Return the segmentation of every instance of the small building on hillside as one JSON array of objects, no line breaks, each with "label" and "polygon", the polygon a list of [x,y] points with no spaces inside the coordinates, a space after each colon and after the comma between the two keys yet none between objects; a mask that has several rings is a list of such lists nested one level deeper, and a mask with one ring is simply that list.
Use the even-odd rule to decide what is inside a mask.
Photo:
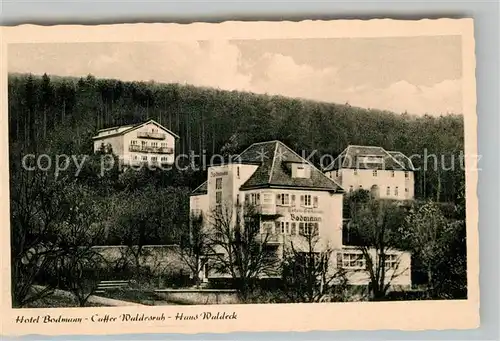
[{"label": "small building on hillside", "polygon": [[[307,247],[302,236],[313,234],[317,239],[314,252],[319,252],[328,248],[333,250],[330,267],[334,272],[341,268],[348,271],[351,285],[368,285],[369,275],[365,268],[366,264],[360,251],[342,244],[343,215],[343,195],[345,191],[337,181],[327,176],[312,164],[280,141],[267,141],[251,145],[232,161],[219,165],[210,166],[207,173],[207,180],[191,193],[190,202],[190,214],[203,216],[205,224],[210,228],[212,213],[223,208],[224,212],[248,203],[258,208],[261,240],[266,240],[266,247],[273,248],[277,257],[282,257],[285,249],[289,248],[292,242],[295,248]],[[398,279],[396,285],[411,286],[410,270],[410,254],[394,250],[389,258],[393,260],[387,271],[386,276],[392,276],[395,271],[405,272]],[[214,280],[230,276],[211,271],[208,266],[200,274],[200,278],[205,281]],[[231,226],[235,226],[238,213],[231,216]],[[399,270],[394,267],[396,263],[401,264]]]},{"label": "small building on hillside", "polygon": [[137,165],[141,164],[160,165],[172,165],[175,161],[175,150],[176,140],[180,137],[154,120],[150,120],[140,124],[121,126],[103,129],[99,130],[96,136],[93,137],[94,147],[95,153],[103,148],[111,148],[112,150],[125,165]]},{"label": "small building on hillside", "polygon": [[360,189],[369,190],[378,197],[383,199],[404,200],[410,200],[414,199],[414,173],[415,169],[410,159],[400,152],[394,151],[387,151],[381,147],[375,146],[365,146],[349,145],[324,171],[327,176],[333,180],[338,182],[348,193]]}]

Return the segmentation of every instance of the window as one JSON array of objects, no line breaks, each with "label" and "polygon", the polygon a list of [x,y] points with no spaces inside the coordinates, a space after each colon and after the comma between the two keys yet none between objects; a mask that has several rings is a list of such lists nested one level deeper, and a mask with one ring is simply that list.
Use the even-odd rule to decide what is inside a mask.
[{"label": "window", "polygon": [[273,232],[273,223],[269,222],[265,222],[264,224],[263,222],[263,233],[270,234],[274,233]]},{"label": "window", "polygon": [[349,189],[349,192],[353,192],[353,186],[351,185]]},{"label": "window", "polygon": [[167,143],[166,142],[162,142],[161,145],[162,148],[166,148],[167,147]]},{"label": "window", "polygon": [[395,172],[393,171],[391,171],[391,177],[395,177]]},{"label": "window", "polygon": [[222,193],[221,191],[217,191],[216,194],[216,205],[221,205],[222,201]]},{"label": "window", "polygon": [[216,178],[216,188],[217,190],[222,189],[222,178]]},{"label": "window", "polygon": [[272,193],[263,193],[263,204],[268,205],[272,205],[273,201],[272,203]]},{"label": "window", "polygon": [[288,222],[280,222],[280,232],[283,234],[290,234],[290,223]]},{"label": "window", "polygon": [[341,267],[348,269],[364,269],[365,267],[365,260],[362,254],[360,253],[351,253],[343,252],[341,257],[342,263],[341,262]]},{"label": "window", "polygon": [[260,205],[260,193],[254,193],[250,194],[250,203],[253,205]]},{"label": "window", "polygon": [[398,265],[397,258],[398,257],[394,254],[386,254],[385,256],[384,265],[386,270],[389,269],[396,269]]},{"label": "window", "polygon": [[295,235],[297,234],[296,228],[296,224],[297,223],[293,222],[291,224],[291,229],[290,234]]},{"label": "window", "polygon": [[395,189],[395,193],[394,191],[395,196],[398,196],[398,188],[396,185]]},{"label": "window", "polygon": [[158,143],[156,142],[152,142],[151,145],[153,147],[157,147],[158,145]]},{"label": "window", "polygon": [[314,196],[313,199],[313,207],[316,208],[318,207],[319,203],[318,197],[316,196]]},{"label": "window", "polygon": [[405,188],[405,192],[408,193],[409,191],[409,189],[407,188]]},{"label": "window", "polygon": [[307,236],[311,235],[312,236],[317,236],[319,231],[319,224],[317,223],[299,223],[299,234]]},{"label": "window", "polygon": [[309,165],[307,164],[293,164],[292,167],[292,177],[295,178],[310,178],[311,170]]},{"label": "window", "polygon": [[147,156],[143,156],[142,159],[143,161],[147,161]]},{"label": "window", "polygon": [[131,145],[138,145],[138,141],[136,140],[132,140],[131,143]]},{"label": "window", "polygon": [[277,195],[277,204],[283,206],[289,206],[290,204],[290,195],[288,194],[284,194],[282,193]]},{"label": "window", "polygon": [[372,173],[374,177],[377,177],[378,173],[377,170],[373,170]]},{"label": "window", "polygon": [[339,176],[339,172],[340,171],[336,170],[335,175],[337,178]]},{"label": "window", "polygon": [[164,162],[168,161],[167,160],[167,157],[161,157],[161,161]]},{"label": "window", "polygon": [[356,169],[354,169],[354,175],[357,175],[358,174],[358,170]]},{"label": "window", "polygon": [[158,161],[157,160],[157,158],[158,157],[155,156],[151,157],[151,161],[154,162]]},{"label": "window", "polygon": [[359,189],[363,189],[363,186],[361,185],[359,185]]},{"label": "window", "polygon": [[240,202],[239,198],[239,194],[237,194],[236,197],[236,204],[239,205],[239,200]]},{"label": "window", "polygon": [[409,172],[407,171],[405,171],[405,178],[409,178]]},{"label": "window", "polygon": [[154,133],[158,131],[157,130],[156,128],[152,128],[152,132]]},{"label": "window", "polygon": [[141,145],[143,146],[147,146],[147,141],[141,141]]},{"label": "window", "polygon": [[301,206],[308,207],[312,206],[312,201],[311,195],[301,195]]},{"label": "window", "polygon": [[240,168],[238,165],[237,170],[237,177],[239,180],[240,176]]},{"label": "window", "polygon": [[140,158],[136,155],[134,155],[133,158],[134,160],[138,160]]},{"label": "window", "polygon": [[387,187],[386,195],[388,195],[389,196],[391,192],[390,189],[390,187]]}]

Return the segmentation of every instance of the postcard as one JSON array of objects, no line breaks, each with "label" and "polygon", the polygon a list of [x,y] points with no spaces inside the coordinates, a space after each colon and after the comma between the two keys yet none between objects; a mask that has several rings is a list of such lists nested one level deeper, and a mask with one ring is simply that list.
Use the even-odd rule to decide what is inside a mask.
[{"label": "postcard", "polygon": [[385,330],[473,329],[479,326],[478,160],[473,19],[437,19],[433,20],[354,20],[161,24],[71,25],[2,27],[1,204],[2,231],[1,329],[2,335],[65,335],[155,333],[224,333],[242,331]]}]

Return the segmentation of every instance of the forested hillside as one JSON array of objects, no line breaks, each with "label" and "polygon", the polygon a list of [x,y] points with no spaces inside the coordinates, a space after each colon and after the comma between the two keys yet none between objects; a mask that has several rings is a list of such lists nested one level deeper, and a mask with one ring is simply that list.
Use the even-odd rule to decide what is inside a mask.
[{"label": "forested hillside", "polygon": [[436,154],[438,163],[443,162],[448,170],[455,161],[455,169],[446,171],[434,166],[434,159],[430,157],[427,171],[416,172],[416,195],[421,198],[431,198],[438,201],[454,201],[460,185],[463,181],[463,171],[459,166],[459,158],[464,142],[463,118],[459,115],[414,117],[406,114],[356,108],[346,104],[324,103],[273,96],[195,87],[187,85],[134,82],[124,82],[117,80],[97,79],[90,75],[85,78],[67,78],[45,75],[41,77],[29,75],[11,74],[9,78],[9,134],[11,150],[24,149],[43,151],[49,149],[54,153],[77,154],[92,154],[91,137],[98,129],[118,125],[136,123],[151,118],[156,120],[179,135],[178,153],[187,153],[192,150],[199,153],[205,151],[208,157],[217,152],[234,136],[240,151],[251,143],[271,139],[279,139],[297,151],[309,153],[316,150],[314,161],[318,162],[321,155],[325,153],[336,156],[349,144],[381,146],[388,150],[398,150],[408,155],[421,154],[413,161],[416,167],[422,166],[425,155]]}]

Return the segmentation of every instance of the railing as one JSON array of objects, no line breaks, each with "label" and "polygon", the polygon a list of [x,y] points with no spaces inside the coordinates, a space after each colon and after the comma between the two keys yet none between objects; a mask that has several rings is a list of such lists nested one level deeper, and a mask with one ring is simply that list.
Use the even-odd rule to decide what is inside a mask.
[{"label": "railing", "polygon": [[261,204],[259,210],[261,214],[266,215],[275,215],[276,213],[276,205],[274,204]]},{"label": "railing", "polygon": [[137,132],[137,137],[140,138],[147,138],[156,139],[160,139],[162,140],[166,138],[166,134],[165,133],[149,132],[148,132],[141,131]]},{"label": "railing", "polygon": [[151,146],[133,145],[129,145],[129,151],[134,152],[145,152],[149,153],[168,154],[173,154],[173,148],[167,147],[155,147]]},{"label": "railing", "polygon": [[266,232],[260,234],[261,243],[262,242],[266,241],[267,244],[279,244],[283,243],[284,239],[284,235],[283,234],[271,233],[264,233]]}]

